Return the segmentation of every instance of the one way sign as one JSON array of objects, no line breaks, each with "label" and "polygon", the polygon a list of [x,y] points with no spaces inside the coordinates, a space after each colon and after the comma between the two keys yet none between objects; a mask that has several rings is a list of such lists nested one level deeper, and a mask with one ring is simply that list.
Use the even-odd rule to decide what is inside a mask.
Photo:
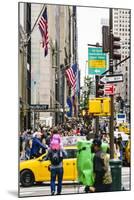
[{"label": "one way sign", "polygon": [[123,80],[123,74],[114,74],[112,75],[100,76],[100,82],[105,83],[113,83],[122,82]]}]

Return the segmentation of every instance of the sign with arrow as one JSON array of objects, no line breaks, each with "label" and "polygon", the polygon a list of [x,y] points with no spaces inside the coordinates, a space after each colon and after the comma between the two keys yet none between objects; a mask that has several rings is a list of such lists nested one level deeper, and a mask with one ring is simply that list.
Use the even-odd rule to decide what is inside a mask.
[{"label": "sign with arrow", "polygon": [[123,82],[123,74],[111,74],[113,75],[100,76],[100,82],[105,83],[112,83]]},{"label": "sign with arrow", "polygon": [[101,47],[97,47],[99,48],[88,48],[88,74],[93,75],[99,74],[99,75],[105,72],[103,71],[106,71],[107,65],[107,56],[105,52],[104,54]]}]

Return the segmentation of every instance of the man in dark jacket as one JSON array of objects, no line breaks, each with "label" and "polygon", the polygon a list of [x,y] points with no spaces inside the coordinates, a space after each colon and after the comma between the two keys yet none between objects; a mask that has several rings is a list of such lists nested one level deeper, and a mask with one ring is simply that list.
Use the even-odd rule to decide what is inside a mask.
[{"label": "man in dark jacket", "polygon": [[101,140],[99,139],[94,139],[93,144],[93,149],[95,154],[93,160],[93,168],[95,175],[95,181],[94,186],[95,188],[95,192],[107,192],[111,190],[112,177],[111,176],[109,164],[109,159],[107,154],[103,152],[102,153],[101,146]]},{"label": "man in dark jacket", "polygon": [[45,150],[48,148],[43,144],[42,144],[40,139],[41,137],[40,138],[39,134],[38,134],[34,136],[32,140],[32,146],[30,156],[30,158],[32,158],[40,156],[39,150],[40,152],[40,148],[43,148]]}]

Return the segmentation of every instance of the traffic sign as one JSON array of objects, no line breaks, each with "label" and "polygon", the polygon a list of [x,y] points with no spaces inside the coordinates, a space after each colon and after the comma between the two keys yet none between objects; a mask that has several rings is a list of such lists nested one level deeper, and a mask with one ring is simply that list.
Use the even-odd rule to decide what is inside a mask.
[{"label": "traffic sign", "polygon": [[105,84],[104,89],[104,94],[113,95],[114,93],[114,84]]},{"label": "traffic sign", "polygon": [[100,82],[107,83],[111,83],[122,82],[123,80],[123,74],[114,74],[112,75],[100,76]]},{"label": "traffic sign", "polygon": [[99,48],[88,48],[88,74],[100,74],[104,73],[105,69],[106,71],[107,63],[107,58],[106,53],[103,53],[102,48],[98,47]]}]

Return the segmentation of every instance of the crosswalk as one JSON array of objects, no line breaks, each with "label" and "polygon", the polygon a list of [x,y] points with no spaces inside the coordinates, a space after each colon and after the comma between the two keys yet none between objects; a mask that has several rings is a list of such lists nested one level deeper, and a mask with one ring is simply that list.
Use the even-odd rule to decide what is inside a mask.
[{"label": "crosswalk", "polygon": [[[50,186],[37,186],[39,187],[34,186],[36,187],[20,188],[20,197],[33,196],[40,196],[51,195],[50,190]],[[74,185],[70,184],[72,185],[63,185],[62,192],[62,194],[71,194],[84,193],[84,186]]]},{"label": "crosswalk", "polygon": [[[41,186],[25,187],[20,187],[20,197],[41,196],[46,196],[51,195],[50,189],[50,185],[46,184],[45,184]],[[73,194],[84,193],[84,186],[79,185],[75,184],[66,184],[68,183],[64,184],[62,190],[62,194]],[[130,175],[131,175],[130,171],[131,172],[129,167],[123,167],[122,170],[122,188],[124,188],[124,190],[130,190],[131,188]]]}]

